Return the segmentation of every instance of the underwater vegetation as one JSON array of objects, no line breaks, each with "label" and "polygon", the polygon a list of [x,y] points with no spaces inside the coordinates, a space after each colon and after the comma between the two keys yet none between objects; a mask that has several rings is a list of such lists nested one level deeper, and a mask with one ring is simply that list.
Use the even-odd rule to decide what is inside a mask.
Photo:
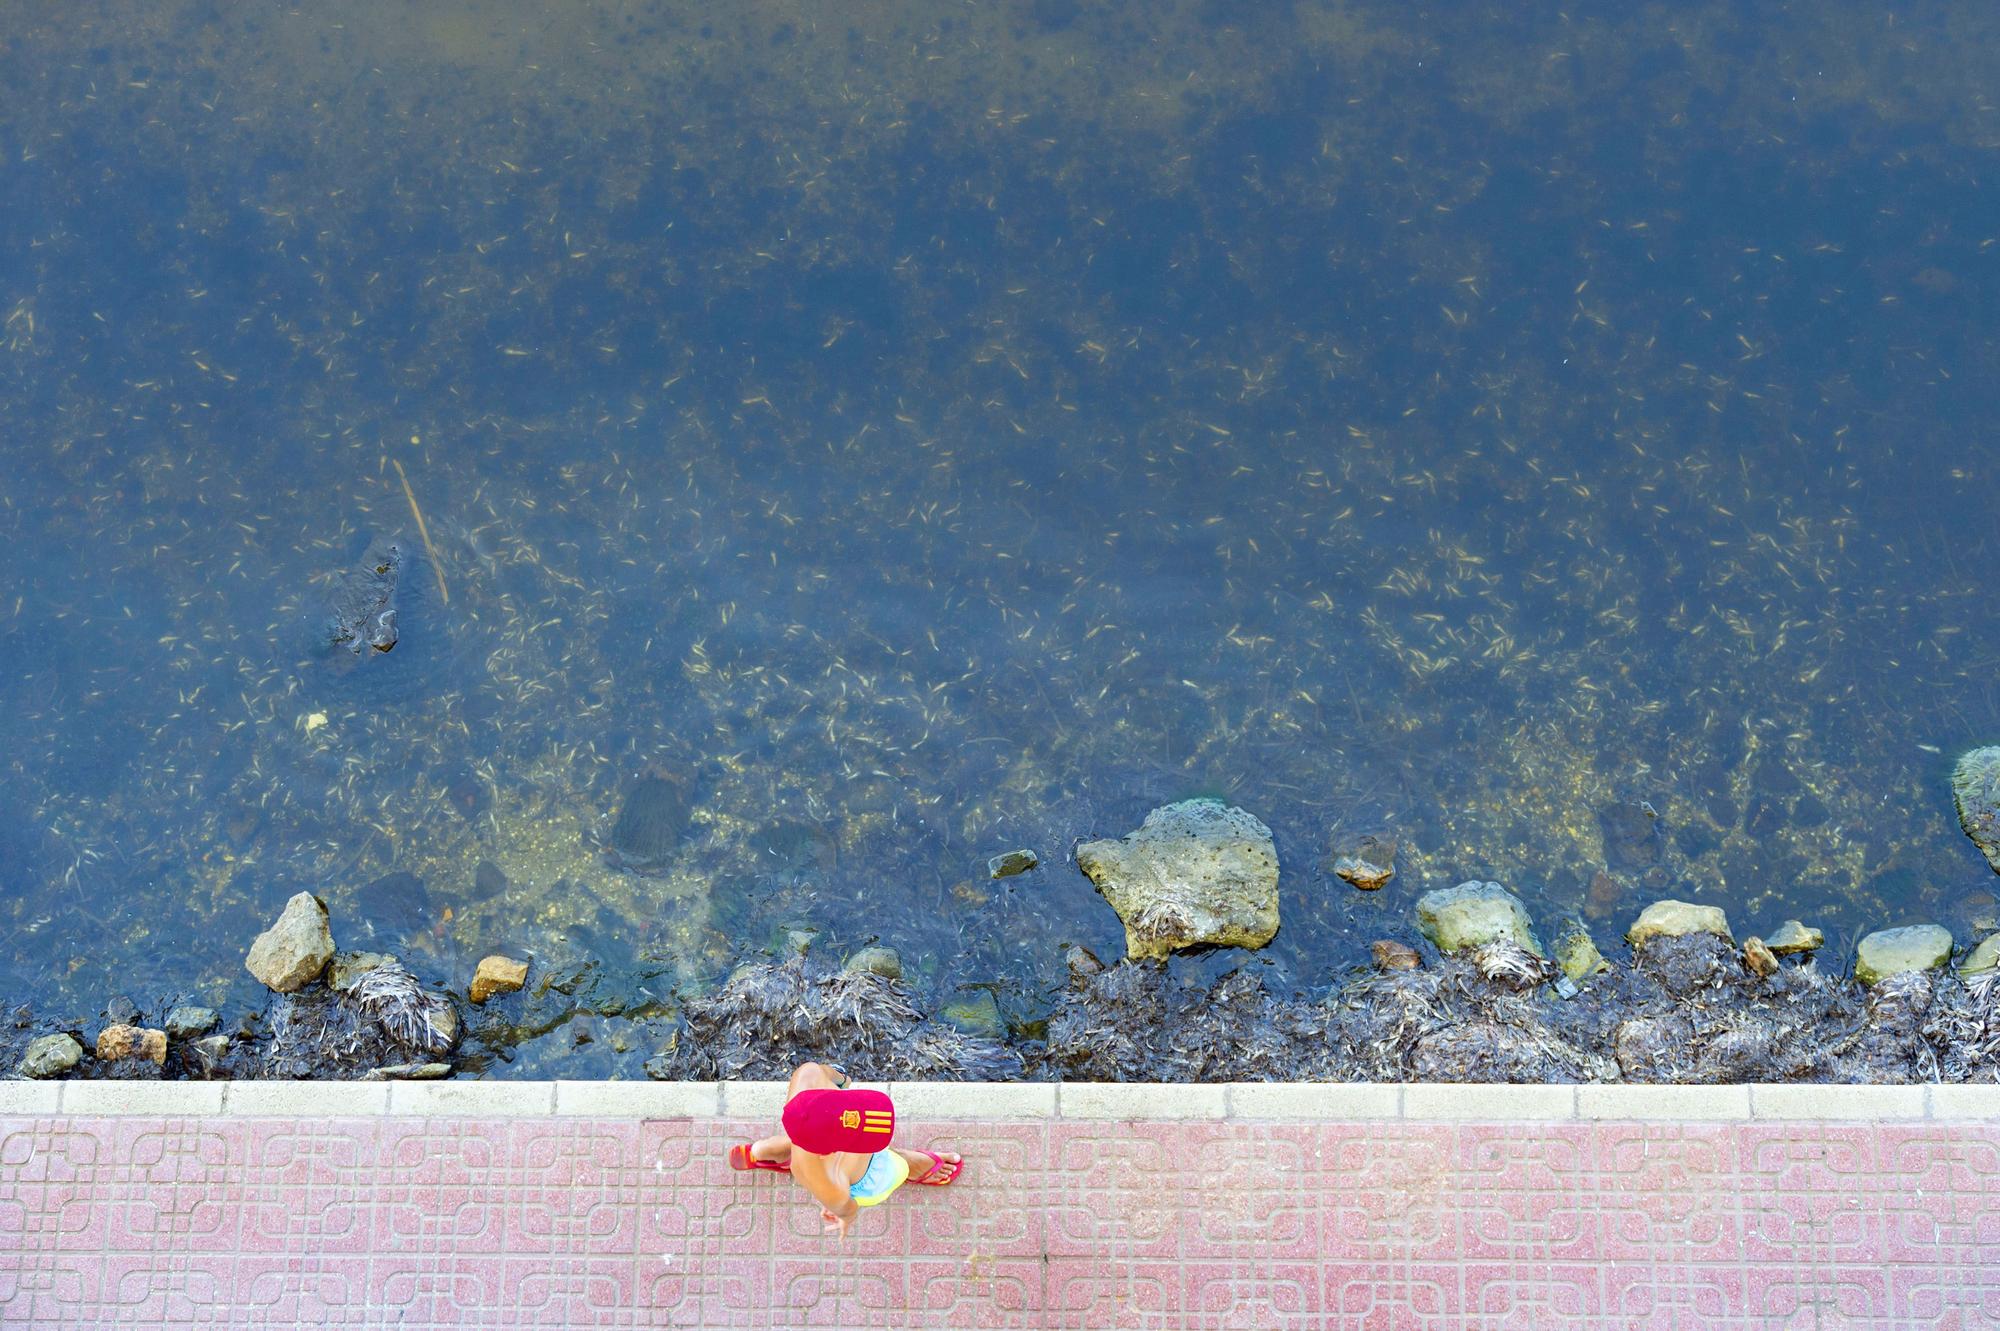
[{"label": "underwater vegetation", "polygon": [[[0,626],[0,999],[80,1031],[114,999],[261,1014],[268,999],[240,970],[244,927],[302,889],[324,897],[353,944],[395,954],[423,986],[461,989],[480,955],[532,956],[535,980],[463,1033],[467,1071],[634,1077],[688,1017],[687,1059],[744,1057],[697,1006],[728,992],[749,1029],[776,1023],[735,967],[891,945],[917,1014],[982,992],[1015,1027],[1058,1026],[1069,944],[1115,950],[1122,931],[1068,856],[1165,802],[1212,794],[1257,812],[1282,859],[1279,931],[1252,971],[1273,1002],[1298,1003],[1352,975],[1423,890],[1473,877],[1508,883],[1545,918],[1620,919],[1660,895],[1821,923],[1840,956],[1861,930],[1905,919],[1994,928],[1992,873],[1954,829],[1946,756],[2000,733],[1989,573],[1997,531],[1979,471],[2000,405],[1988,91],[2000,30],[1985,11],[1828,5],[1804,15],[1717,4],[1603,16],[1338,3],[859,4],[833,18],[788,4],[427,7],[349,0],[297,13],[86,3],[12,22],[0,40],[10,205],[0,212],[1,537],[16,551]],[[1367,894],[1349,887],[1360,837],[1394,844],[1395,875]],[[1172,983],[1206,995],[1235,961],[1216,953],[1169,962]],[[1018,847],[1041,867],[996,879],[987,863]]]}]

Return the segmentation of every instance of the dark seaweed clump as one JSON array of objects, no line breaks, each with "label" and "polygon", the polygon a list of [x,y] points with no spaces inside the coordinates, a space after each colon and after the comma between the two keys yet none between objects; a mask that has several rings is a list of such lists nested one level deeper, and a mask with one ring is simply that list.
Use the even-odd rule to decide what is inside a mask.
[{"label": "dark seaweed clump", "polygon": [[688,1000],[671,1047],[646,1064],[649,1075],[662,1080],[784,1079],[800,1061],[827,1061],[864,1080],[1016,1080],[1024,1074],[1020,1054],[996,1042],[966,1035],[923,1018],[902,983],[868,972],[849,973],[825,969],[801,956],[780,964],[755,963],[740,967],[718,991]]},{"label": "dark seaweed clump", "polygon": [[1983,977],[1968,984],[1946,970],[1897,974],[1867,991],[1808,962],[1760,978],[1716,935],[1699,934],[1642,943],[1633,966],[1608,971],[1574,999],[1564,1000],[1545,985],[1547,963],[1504,943],[1414,969],[1370,975],[1316,1002],[1274,999],[1245,971],[1224,976],[1205,991],[1175,987],[1162,968],[1129,962],[1075,978],[1049,1023],[1047,1044],[1029,1066],[1068,1079],[1205,1081],[1256,1080],[1729,1083],[1742,1082],[1892,1083],[2000,1080],[2000,986]]},{"label": "dark seaweed clump", "polygon": [[1273,1080],[1563,1083],[1620,1081],[1650,1083],[2000,1081],[2000,984],[1939,971],[1895,975],[1867,991],[1806,961],[1760,978],[1718,936],[1700,934],[1647,941],[1630,967],[1614,968],[1570,1000],[1554,992],[1548,962],[1503,942],[1418,968],[1375,973],[1314,999],[1274,998],[1252,971],[1236,970],[1201,988],[1182,985],[1162,965],[1131,961],[1078,969],[1049,1019],[1045,1040],[1014,1050],[929,1023],[900,984],[869,974],[843,974],[793,962],[744,965],[720,991],[687,1003],[677,1040],[646,1069],[662,1079],[781,1078],[804,1058],[833,1062],[864,1078],[1216,1082]]}]

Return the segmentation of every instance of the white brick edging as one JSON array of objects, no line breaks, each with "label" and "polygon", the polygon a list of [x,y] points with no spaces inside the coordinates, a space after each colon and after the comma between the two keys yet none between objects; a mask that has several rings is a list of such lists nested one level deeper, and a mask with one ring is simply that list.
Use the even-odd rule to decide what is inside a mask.
[{"label": "white brick edging", "polygon": [[[2000,1085],[1869,1086],[1782,1084],[1724,1085],[1518,1085],[1463,1083],[1235,1083],[1231,1084],[987,1083],[881,1083],[907,1119],[1412,1121],[1523,1122],[1809,1120],[1869,1121],[2000,1120]],[[655,1119],[775,1119],[785,1091],[783,1082],[685,1083],[625,1081],[177,1082],[0,1080],[0,1117],[148,1115],[266,1117],[577,1117]]]}]

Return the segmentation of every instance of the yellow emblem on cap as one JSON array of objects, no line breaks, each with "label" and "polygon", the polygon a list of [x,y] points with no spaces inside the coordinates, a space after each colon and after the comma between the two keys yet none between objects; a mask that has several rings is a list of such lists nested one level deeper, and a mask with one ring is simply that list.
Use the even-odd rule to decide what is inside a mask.
[{"label": "yellow emblem on cap", "polygon": [[852,1130],[860,1127],[861,1117],[858,1111],[850,1109],[842,1112],[841,1123],[843,1127]]}]

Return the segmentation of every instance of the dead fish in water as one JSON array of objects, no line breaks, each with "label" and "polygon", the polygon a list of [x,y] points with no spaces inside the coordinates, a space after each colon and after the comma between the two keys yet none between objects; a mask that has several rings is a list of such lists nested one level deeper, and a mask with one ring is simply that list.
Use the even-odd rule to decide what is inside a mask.
[{"label": "dead fish in water", "polygon": [[332,645],[343,647],[358,657],[368,648],[385,653],[395,647],[399,636],[395,598],[399,584],[402,558],[399,546],[392,543],[372,547],[362,568],[344,575],[331,600],[326,632]]}]

